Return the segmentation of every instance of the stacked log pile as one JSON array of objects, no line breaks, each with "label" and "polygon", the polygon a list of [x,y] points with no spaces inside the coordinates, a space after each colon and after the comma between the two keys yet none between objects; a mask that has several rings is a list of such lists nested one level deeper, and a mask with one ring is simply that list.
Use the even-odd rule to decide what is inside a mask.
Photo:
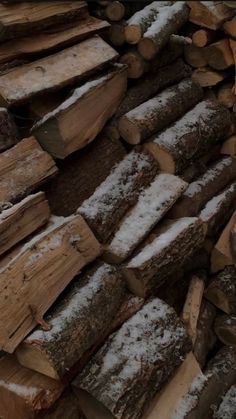
[{"label": "stacked log pile", "polygon": [[31,1],[9,0],[0,3],[0,339],[0,417],[4,419],[175,419],[234,418],[236,393],[236,93],[235,87],[236,49],[236,2],[166,1],[129,2],[113,0],[85,1]]}]

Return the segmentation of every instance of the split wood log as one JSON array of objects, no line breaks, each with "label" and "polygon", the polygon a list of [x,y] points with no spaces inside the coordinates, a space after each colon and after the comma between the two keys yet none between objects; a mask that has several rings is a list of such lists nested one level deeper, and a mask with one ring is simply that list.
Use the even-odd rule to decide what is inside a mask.
[{"label": "split wood log", "polygon": [[214,70],[213,70],[209,67],[201,67],[203,68],[199,68],[195,69],[192,75],[192,79],[203,87],[211,87],[216,85],[222,81],[227,77],[227,74],[221,71],[221,72]]},{"label": "split wood log", "polygon": [[234,156],[236,155],[236,135],[233,135],[224,142],[221,149],[221,154],[224,154]]},{"label": "split wood log", "polygon": [[203,97],[203,92],[200,86],[192,81],[190,78],[182,81],[178,84],[168,88],[146,102],[133,109],[121,117],[118,125],[121,137],[131,144],[137,144],[142,142],[155,133],[165,128],[179,118],[200,101]]},{"label": "split wood log", "polygon": [[188,392],[191,384],[195,377],[201,373],[201,370],[193,354],[190,352],[186,358],[183,362],[178,368],[171,379],[156,396],[152,403],[148,412],[144,415],[143,419],[168,419],[173,418],[174,412],[178,405],[180,399],[185,396]]},{"label": "split wood log", "polygon": [[225,83],[219,86],[217,93],[217,98],[219,102],[228,108],[232,108],[233,106],[236,102],[236,96],[234,92],[234,84],[232,83]]},{"label": "split wood log", "polygon": [[218,408],[214,413],[214,419],[221,419],[225,418],[226,419],[234,419],[236,416],[236,385],[234,385],[230,387],[230,388],[225,394],[222,398],[222,400]]},{"label": "split wood log", "polygon": [[226,33],[227,34],[231,37],[236,39],[236,17],[235,15],[232,19],[227,21],[223,24],[223,28]]},{"label": "split wood log", "polygon": [[233,261],[231,247],[231,231],[233,228],[236,222],[236,212],[234,212],[221,234],[216,244],[215,245],[211,255],[211,270],[213,273],[221,270],[225,268],[226,266],[233,265]]},{"label": "split wood log", "polygon": [[124,296],[125,286],[122,276],[115,267],[105,264],[93,266],[83,277],[79,276],[69,289],[64,294],[63,300],[50,311],[45,320],[48,325],[48,330],[38,329],[30,334],[20,345],[16,351],[16,355],[20,363],[24,366],[58,380],[63,378],[66,374],[98,340],[104,333],[114,318],[122,302]]},{"label": "split wood log", "polygon": [[119,21],[123,19],[125,15],[125,5],[121,2],[117,0],[114,0],[108,4],[105,10],[105,14],[108,20],[113,22],[114,21]]},{"label": "split wood log", "polygon": [[184,56],[187,63],[193,67],[199,68],[200,67],[205,67],[207,64],[206,58],[205,57],[203,48],[197,47],[196,45],[192,44],[193,45],[189,45],[185,46],[184,51]]},{"label": "split wood log", "polygon": [[228,314],[236,314],[236,268],[232,266],[227,266],[224,270],[220,272],[215,276],[214,276],[209,285],[206,291],[205,295],[207,299],[211,302],[217,307],[223,311]]},{"label": "split wood log", "polygon": [[167,221],[162,224],[157,231],[152,232],[149,238],[150,243],[144,244],[142,248],[126,265],[123,270],[126,277],[128,287],[134,294],[143,297],[155,291],[165,282],[172,273],[179,269],[190,256],[200,247],[204,240],[205,234],[202,222],[195,217],[191,218],[183,218],[174,222]]},{"label": "split wood log", "polygon": [[199,316],[198,320],[196,337],[193,351],[196,358],[201,367],[205,367],[206,360],[209,353],[213,348],[216,342],[216,338],[215,334],[213,330],[213,326],[216,315],[216,309],[214,305],[207,301],[208,300],[203,299]]},{"label": "split wood log", "polygon": [[191,73],[190,67],[185,64],[182,59],[177,59],[174,65],[170,64],[163,66],[162,68],[156,69],[155,73],[150,73],[128,89],[126,94],[123,100],[119,106],[114,116],[111,120],[106,127],[106,132],[109,137],[115,139],[119,139],[120,135],[118,128],[118,121],[120,117],[130,111],[134,108],[140,105],[154,95],[160,90],[173,84],[178,82],[184,78],[190,77]]},{"label": "split wood log", "polygon": [[188,333],[194,345],[197,335],[197,324],[200,311],[201,304],[205,286],[203,278],[197,275],[193,275],[190,281],[188,292],[186,298],[181,317]]},{"label": "split wood log", "polygon": [[229,111],[217,102],[206,100],[196,105],[193,109],[188,112],[180,119],[171,126],[153,138],[153,141],[145,144],[144,148],[152,154],[159,163],[161,170],[170,173],[177,173],[183,170],[193,160],[207,152],[213,144],[223,139],[232,133],[233,128],[232,117]]},{"label": "split wood log", "polygon": [[206,203],[218,193],[232,181],[236,178],[236,157],[225,156],[210,166],[203,175],[202,175],[190,184],[180,199],[172,209],[170,216],[172,218],[178,218],[188,216],[196,216]]},{"label": "split wood log", "polygon": [[190,349],[190,343],[185,330],[173,309],[156,297],[144,305],[142,309],[122,326],[104,345],[91,360],[82,372],[73,383],[73,387],[77,395],[82,410],[88,419],[96,418],[140,418],[155,394],[169,377]]},{"label": "split wood log", "polygon": [[127,43],[133,44],[137,44],[140,40],[145,32],[146,32],[148,28],[157,17],[159,12],[163,7],[171,5],[171,1],[153,1],[152,3],[147,5],[141,10],[137,12],[127,21],[127,25],[125,29],[125,38]]},{"label": "split wood log", "polygon": [[109,32],[109,39],[112,44],[112,45],[121,47],[124,43],[125,45],[125,31],[126,21],[123,20],[119,22],[114,22],[110,25]]},{"label": "split wood log", "polygon": [[214,410],[214,406],[216,406],[220,403],[222,395],[235,383],[236,375],[236,355],[234,347],[226,346],[221,349],[218,352],[211,360],[208,364],[203,374],[199,374],[193,381],[188,393],[180,402],[174,416],[183,419],[195,419],[212,417]]},{"label": "split wood log", "polygon": [[36,415],[41,413],[44,409],[50,408],[60,396],[63,390],[63,385],[59,382],[23,367],[15,360],[14,356],[8,356],[3,357],[0,361],[0,393],[1,391],[0,408],[1,416],[4,418],[31,419],[37,417]]},{"label": "split wood log", "polygon": [[222,343],[226,345],[236,345],[236,316],[231,315],[231,316],[225,314],[221,314],[216,317],[216,318],[214,326],[214,329],[217,336]]},{"label": "split wood log", "polygon": [[54,404],[47,413],[42,415],[42,419],[63,419],[61,418],[68,419],[85,419],[80,410],[78,400],[71,388],[68,388],[60,397]]},{"label": "split wood log", "polygon": [[222,70],[226,69],[234,64],[234,60],[231,48],[230,49],[229,40],[225,38],[210,45],[204,48],[204,55],[209,66],[217,70]]},{"label": "split wood log", "polygon": [[50,209],[48,203],[45,198],[45,195],[42,191],[36,194],[28,196],[17,204],[14,205],[10,208],[2,211],[0,215],[0,256],[16,244],[32,233],[47,222],[50,216]]},{"label": "split wood log", "polygon": [[57,108],[45,116],[33,126],[32,132],[38,140],[42,146],[46,150],[55,157],[62,159],[77,150],[82,148],[95,139],[104,126],[106,122],[115,112],[125,93],[127,86],[127,76],[126,67],[120,68],[94,80],[88,82],[81,87],[75,89],[72,95]]},{"label": "split wood log", "polygon": [[38,324],[45,324],[42,317],[47,310],[77,273],[87,264],[95,259],[100,253],[100,246],[94,236],[81,216],[77,215],[66,218],[62,217],[52,217],[51,221],[47,227],[42,233],[37,235],[14,251],[12,255],[8,255],[1,262],[1,268],[0,301],[2,309],[0,317],[0,347],[7,352],[13,352],[26,335]]},{"label": "split wood log", "polygon": [[221,2],[216,2],[213,4],[210,2],[207,3],[203,1],[187,1],[187,3],[190,8],[190,13],[189,18],[190,22],[194,23],[200,26],[215,30],[220,28],[225,21],[228,20],[234,16],[234,12]]},{"label": "split wood log", "polygon": [[39,1],[36,3],[25,2],[22,4],[0,5],[0,37],[1,41],[6,39],[15,38],[26,35],[29,35],[36,31],[39,32],[51,26],[66,22],[67,23],[77,18],[83,18],[88,15],[87,4],[85,1],[69,1],[65,2],[57,1],[49,1],[47,2]]},{"label": "split wood log", "polygon": [[84,217],[94,233],[102,242],[106,242],[115,230],[117,225],[128,209],[135,204],[142,189],[150,184],[158,172],[158,167],[152,156],[144,152],[134,150],[125,157],[113,170],[105,180],[95,191],[93,195],[89,198],[78,208],[78,212]]},{"label": "split wood log", "polygon": [[22,140],[16,145],[9,150],[0,154],[0,202],[3,203],[9,201],[13,203],[18,201],[32,191],[36,189],[57,173],[57,168],[54,161],[49,154],[42,150],[37,141],[32,137]]},{"label": "split wood log", "polygon": [[199,216],[203,223],[205,223],[207,227],[207,236],[215,236],[224,225],[225,225],[232,214],[236,209],[236,182],[233,182],[228,186],[219,194],[210,199],[200,213]]},{"label": "split wood log", "polygon": [[80,21],[76,21],[76,24],[68,24],[48,30],[47,32],[41,33],[27,37],[8,41],[0,45],[0,63],[4,63],[19,59],[27,58],[32,56],[34,57],[39,54],[48,53],[76,43],[84,39],[109,27],[108,22],[97,19],[94,17],[90,16]]},{"label": "split wood log", "polygon": [[106,261],[113,263],[119,263],[124,261],[145,238],[153,228],[167,212],[180,196],[187,187],[187,183],[175,176],[168,174],[159,174],[148,187],[141,192],[136,204],[128,213],[121,222],[110,244],[106,248],[103,257]]},{"label": "split wood log", "polygon": [[18,130],[15,123],[13,118],[8,111],[4,108],[0,108],[0,152],[1,152],[11,147],[17,143],[19,137]]},{"label": "split wood log", "polygon": [[195,46],[200,47],[204,47],[213,41],[215,37],[215,31],[208,29],[200,29],[193,33],[192,37],[192,41]]},{"label": "split wood log", "polygon": [[17,105],[28,100],[35,95],[58,89],[65,86],[73,83],[88,75],[104,66],[109,62],[117,58],[118,53],[98,36],[94,36],[89,39],[55,54],[38,60],[26,65],[21,66],[7,73],[0,76],[0,104],[6,106]]},{"label": "split wood log", "polygon": [[128,78],[133,79],[137,79],[143,76],[149,69],[149,65],[143,58],[136,49],[132,49],[128,51],[128,52],[121,56],[119,62],[128,66]]},{"label": "split wood log", "polygon": [[95,190],[107,177],[115,165],[125,157],[126,151],[120,141],[106,138],[102,135],[98,137],[89,145],[84,149],[74,154],[58,165],[60,169],[58,174],[46,187],[46,194],[52,213],[56,215],[68,216],[75,212],[81,204],[93,194]]},{"label": "split wood log", "polygon": [[187,22],[189,14],[189,10],[185,2],[177,2],[169,6],[161,8],[158,14],[156,19],[147,30],[143,35],[143,38],[139,41],[138,48],[139,52],[145,59],[150,60],[154,58],[157,54],[167,43],[171,34],[177,33],[182,26]]}]

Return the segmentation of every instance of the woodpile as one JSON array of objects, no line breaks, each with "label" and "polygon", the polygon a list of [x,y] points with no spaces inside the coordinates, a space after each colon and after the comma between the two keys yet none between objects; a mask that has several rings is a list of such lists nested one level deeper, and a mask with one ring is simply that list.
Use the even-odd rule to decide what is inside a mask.
[{"label": "woodpile", "polygon": [[38,1],[5,0],[0,3],[0,303],[0,419],[234,419],[236,412],[236,65],[236,3],[228,1],[203,1],[47,0]]}]

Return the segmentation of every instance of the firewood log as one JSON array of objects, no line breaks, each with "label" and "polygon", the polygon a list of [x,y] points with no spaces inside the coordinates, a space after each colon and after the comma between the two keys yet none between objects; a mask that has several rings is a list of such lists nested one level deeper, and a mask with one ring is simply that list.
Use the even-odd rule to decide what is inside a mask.
[{"label": "firewood log", "polygon": [[35,32],[40,32],[44,29],[48,28],[51,26],[66,22],[67,23],[77,18],[85,18],[88,14],[86,1],[71,1],[67,2],[55,1],[50,1],[46,2],[40,1],[36,3],[23,2],[25,4],[13,5],[0,5],[0,18],[1,32],[0,36],[1,40],[20,37],[20,36],[29,35]]},{"label": "firewood log", "polygon": [[221,402],[216,411],[214,411],[214,419],[224,419],[222,418],[229,419],[234,419],[236,416],[236,386],[234,385],[230,387],[230,388],[224,395]]},{"label": "firewood log", "polygon": [[227,77],[227,74],[221,71],[221,72],[214,70],[213,70],[209,67],[201,67],[203,68],[199,68],[195,69],[192,75],[192,79],[203,87],[211,87],[216,85],[222,81]]},{"label": "firewood log", "polygon": [[224,154],[234,156],[236,155],[236,135],[234,135],[230,137],[223,143],[221,150],[221,154]]},{"label": "firewood log", "polygon": [[177,2],[169,6],[160,9],[159,13],[156,19],[147,30],[143,35],[143,38],[139,41],[138,48],[139,52],[145,59],[150,60],[154,58],[157,54],[167,43],[171,34],[176,33],[183,25],[188,20],[189,10],[185,2]]},{"label": "firewood log", "polygon": [[184,169],[190,162],[209,150],[212,145],[230,135],[233,129],[232,118],[230,112],[217,102],[207,100],[201,102],[188,112],[180,119],[171,126],[153,138],[153,141],[145,144],[144,148],[150,152],[159,162],[161,170],[171,173],[177,173]]},{"label": "firewood log", "polygon": [[215,37],[215,31],[208,29],[200,29],[193,33],[192,37],[192,41],[195,46],[200,47],[204,47],[213,41]]},{"label": "firewood log", "polygon": [[223,28],[227,35],[228,34],[230,37],[235,38],[236,38],[236,16],[234,16],[231,20],[227,20],[223,25]]},{"label": "firewood log", "polygon": [[226,223],[232,214],[232,212],[236,210],[236,182],[233,182],[228,186],[219,194],[210,199],[202,210],[199,215],[200,219],[206,224],[207,228],[207,236],[215,236],[219,231]]},{"label": "firewood log", "polygon": [[45,419],[85,419],[80,410],[78,400],[71,388],[68,388],[54,404],[47,413],[42,415],[42,418]]},{"label": "firewood log", "polygon": [[125,14],[125,5],[119,1],[118,0],[114,0],[108,4],[105,10],[105,14],[108,20],[113,21],[119,21],[124,18]]},{"label": "firewood log", "polygon": [[217,93],[217,97],[219,102],[228,108],[232,108],[234,104],[236,101],[236,96],[233,89],[234,85],[233,83],[225,83],[219,86]]},{"label": "firewood log", "polygon": [[137,144],[142,142],[155,133],[165,128],[179,118],[203,98],[203,92],[200,86],[192,81],[190,78],[182,81],[178,84],[168,88],[152,98],[133,109],[121,117],[118,125],[121,137],[131,144]]},{"label": "firewood log", "polygon": [[113,45],[118,47],[122,46],[125,42],[125,31],[126,21],[123,20],[119,22],[114,22],[110,25],[109,32],[109,39],[112,44]]},{"label": "firewood log", "polygon": [[17,143],[19,137],[18,130],[12,116],[10,114],[5,108],[0,108],[0,152],[1,152],[11,147]]},{"label": "firewood log", "polygon": [[210,45],[204,48],[204,55],[209,66],[217,70],[222,70],[226,69],[234,64],[234,60],[232,52],[229,43],[229,39],[225,38]]},{"label": "firewood log", "polygon": [[201,160],[190,163],[190,164],[180,175],[181,178],[188,183],[190,183],[193,181],[205,172],[206,172],[207,168],[206,163]]},{"label": "firewood log", "polygon": [[206,203],[231,182],[236,178],[236,157],[225,156],[210,166],[203,175],[202,175],[190,184],[180,199],[172,209],[170,214],[171,218],[178,218],[188,216],[196,216]]},{"label": "firewood log", "polygon": [[179,178],[168,174],[159,174],[147,188],[142,191],[135,206],[131,209],[121,222],[110,244],[106,246],[106,249],[103,257],[107,261],[113,263],[119,263],[125,260],[132,252],[136,248],[138,244],[142,242],[152,229],[166,213],[187,187],[187,184]]},{"label": "firewood log", "polygon": [[235,222],[232,227],[230,234],[230,248],[233,262],[236,266],[236,222]]},{"label": "firewood log", "polygon": [[221,270],[225,268],[226,266],[233,265],[233,260],[231,248],[231,232],[236,222],[236,212],[234,212],[221,234],[216,244],[215,245],[211,255],[211,270],[213,273]]},{"label": "firewood log", "polygon": [[228,314],[236,314],[236,280],[235,282],[236,274],[236,268],[232,266],[227,266],[224,270],[220,272],[215,276],[214,276],[209,285],[206,291],[205,295],[207,299],[211,302],[217,307],[223,311]]},{"label": "firewood log", "polygon": [[117,224],[121,219],[127,210],[137,202],[139,194],[144,187],[149,185],[156,175],[158,171],[158,167],[152,156],[146,153],[134,150],[125,157],[113,170],[105,180],[95,191],[93,195],[89,198],[78,208],[78,212],[84,217],[94,233],[102,242],[107,241],[117,227]]},{"label": "firewood log", "polygon": [[137,79],[143,76],[149,69],[149,65],[143,58],[136,49],[131,49],[123,55],[121,57],[119,61],[119,62],[128,66],[128,78],[133,79]]},{"label": "firewood log", "polygon": [[216,315],[216,309],[214,305],[207,301],[208,300],[203,299],[199,316],[198,320],[196,338],[195,340],[193,352],[195,356],[201,367],[204,367],[205,365],[208,354],[214,346],[216,342],[216,336],[213,330],[213,325]]},{"label": "firewood log", "polygon": [[169,43],[175,45],[183,45],[181,46],[191,45],[192,43],[192,39],[189,37],[175,34],[171,34],[169,39]]},{"label": "firewood log", "polygon": [[63,390],[63,385],[59,382],[23,367],[16,361],[14,356],[7,355],[0,360],[0,374],[1,378],[0,383],[0,391],[1,395],[0,402],[0,411],[3,418],[31,419],[36,417],[37,413],[41,416],[42,411],[51,407],[60,396]]},{"label": "firewood log", "polygon": [[44,148],[46,150],[55,157],[62,159],[77,150],[82,148],[95,139],[107,121],[114,113],[125,93],[127,86],[127,77],[126,68],[122,67],[96,79],[86,83],[81,87],[75,89],[72,95],[57,108],[45,116],[33,126],[32,132]]},{"label": "firewood log", "polygon": [[49,327],[46,331],[41,328],[34,331],[26,338],[16,350],[16,354],[19,361],[23,366],[42,373],[52,378],[57,379],[63,378],[92,345],[93,346],[110,325],[118,310],[124,296],[125,287],[123,278],[116,268],[106,264],[94,265],[81,279],[80,275],[66,292],[63,299],[48,315],[45,320]]},{"label": "firewood log", "polygon": [[0,215],[0,256],[16,244],[32,233],[47,222],[50,216],[50,209],[48,203],[45,198],[45,194],[41,192],[28,196],[17,204],[14,205],[8,209],[2,211]]},{"label": "firewood log", "polygon": [[206,58],[205,57],[203,48],[197,47],[196,45],[192,44],[193,45],[189,45],[185,46],[184,51],[184,56],[187,63],[193,67],[199,68],[200,67],[205,67],[207,64]]},{"label": "firewood log", "polygon": [[214,406],[216,406],[220,403],[222,395],[235,383],[236,375],[236,358],[235,347],[224,347],[218,351],[218,352],[208,364],[203,374],[199,374],[193,381],[188,393],[180,402],[174,416],[183,419],[196,419],[212,417],[214,410]]},{"label": "firewood log", "polygon": [[0,154],[0,202],[3,203],[9,201],[13,203],[18,201],[32,191],[36,189],[47,180],[54,176],[57,172],[57,168],[53,160],[48,153],[44,152],[36,140],[32,137],[22,140],[21,140],[21,141],[9,150]]},{"label": "firewood log", "polygon": [[0,317],[0,347],[7,352],[13,352],[22,339],[38,324],[42,324],[46,327],[42,317],[46,311],[82,267],[95,259],[100,253],[100,245],[81,216],[76,215],[67,218],[53,217],[47,228],[27,242],[1,260],[1,269],[0,302],[2,309]]},{"label": "firewood log", "polygon": [[[234,65],[235,71],[236,73],[236,40],[230,39],[229,41],[231,52],[232,50]],[[234,79],[234,83],[235,83],[233,90],[233,91],[236,96],[236,76],[234,72],[235,77]],[[234,108],[233,109],[235,113],[235,103],[234,105]]]},{"label": "firewood log", "polygon": [[168,379],[175,368],[180,365],[182,359],[190,349],[190,343],[185,330],[173,309],[157,298],[155,298],[144,305],[142,309],[122,326],[104,345],[97,353],[72,384],[77,395],[82,410],[88,419],[96,418],[140,418],[154,396],[164,382]]},{"label": "firewood log", "polygon": [[192,218],[183,218],[174,222],[166,221],[158,228],[157,226],[157,232],[152,232],[149,238],[150,243],[144,244],[142,248],[125,266],[124,271],[129,289],[136,295],[143,297],[151,293],[160,287],[168,278],[175,271],[200,247],[204,240],[205,234],[202,222],[194,217]]},{"label": "firewood log", "polygon": [[231,316],[226,314],[221,314],[216,317],[216,318],[214,326],[214,329],[217,336],[222,343],[226,345],[235,345],[236,343],[236,316],[232,315]]},{"label": "firewood log", "polygon": [[188,6],[190,7],[190,11],[189,20],[194,23],[200,26],[215,30],[220,28],[225,21],[233,17],[234,12],[223,4],[223,2],[217,2],[213,4],[211,2],[207,3],[203,1],[187,1]]},{"label": "firewood log", "polygon": [[[6,107],[28,101],[32,96],[60,88],[73,83],[102,67],[112,60],[114,60],[118,55],[114,49],[112,48],[98,36],[94,36],[89,39],[55,54],[38,60],[26,65],[21,66],[7,73],[0,76],[0,105]],[[64,69],[62,72],[62,66]]]}]

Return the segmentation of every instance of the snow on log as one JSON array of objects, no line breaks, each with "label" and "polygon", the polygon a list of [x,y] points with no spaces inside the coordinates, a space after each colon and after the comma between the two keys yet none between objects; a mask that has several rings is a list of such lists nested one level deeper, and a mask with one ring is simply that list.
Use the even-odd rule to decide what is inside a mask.
[{"label": "snow on log", "polygon": [[227,266],[226,268],[213,277],[207,288],[205,295],[206,298],[217,307],[224,312],[228,314],[236,314],[236,268],[233,266]]},{"label": "snow on log", "polygon": [[222,398],[221,402],[218,408],[214,413],[214,419],[234,419],[236,416],[236,385],[234,385],[230,387],[230,388]]}]

